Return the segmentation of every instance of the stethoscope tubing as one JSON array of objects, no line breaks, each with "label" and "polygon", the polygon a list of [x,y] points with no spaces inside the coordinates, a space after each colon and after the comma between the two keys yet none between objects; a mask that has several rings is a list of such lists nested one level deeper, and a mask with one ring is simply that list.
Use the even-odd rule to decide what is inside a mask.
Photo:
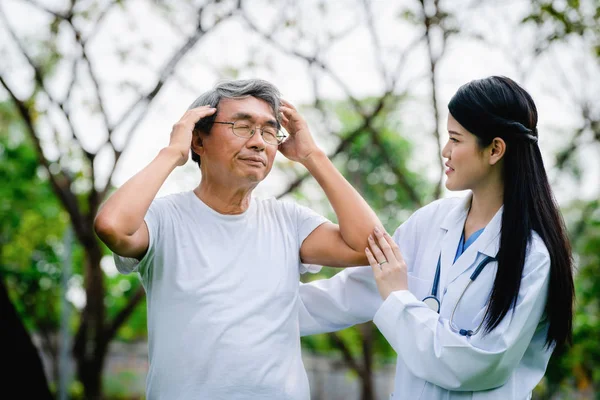
[{"label": "stethoscope tubing", "polygon": [[[453,308],[449,322],[451,328],[463,336],[469,337],[477,334],[480,330],[487,316],[489,308],[486,306],[486,311],[484,316],[478,327],[474,330],[467,330],[456,327],[453,322],[454,315],[461,300],[469,286],[476,280],[487,264],[496,260],[494,257],[486,256],[486,258],[479,263],[475,270],[471,275],[468,282]],[[422,300],[434,311],[439,313],[441,305],[441,303],[437,295],[438,291],[441,272],[441,252],[438,260],[435,277],[432,286],[431,294]]]}]

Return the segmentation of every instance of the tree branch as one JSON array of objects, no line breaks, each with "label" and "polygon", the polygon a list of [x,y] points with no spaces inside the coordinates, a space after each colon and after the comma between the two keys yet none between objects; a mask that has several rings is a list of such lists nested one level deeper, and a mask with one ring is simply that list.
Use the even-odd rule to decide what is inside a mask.
[{"label": "tree branch", "polygon": [[[332,154],[327,157],[333,159],[343,151],[347,149],[359,136],[363,134],[367,125],[366,120],[361,126],[353,131],[346,137],[340,142],[338,146]],[[278,199],[290,193],[294,190],[298,188],[307,178],[312,175],[305,173],[290,184],[282,193],[277,196]]]},{"label": "tree branch", "polygon": [[272,35],[262,31],[249,19],[245,13],[242,13],[242,17],[250,28],[270,43],[278,50],[282,53],[300,58],[306,61],[310,65],[316,66],[322,70],[332,78],[340,87],[344,92],[359,114],[363,115],[363,111],[359,101],[353,96],[349,88],[338,75],[333,72],[326,64],[315,56],[309,56],[301,53],[295,50],[291,50],[282,45],[274,39]]},{"label": "tree branch", "polygon": [[17,109],[27,129],[26,130],[30,137],[35,147],[39,163],[47,170],[50,183],[54,191],[71,217],[75,231],[80,238],[85,237],[85,230],[83,226],[82,215],[76,197],[70,190],[72,182],[68,175],[63,171],[55,175],[50,171],[50,164],[48,160],[44,155],[43,150],[35,129],[30,111],[26,104],[18,98],[10,88],[0,74],[0,82],[11,98]]},{"label": "tree branch", "polygon": [[[332,159],[346,149],[362,134],[366,132],[371,132],[373,141],[380,149],[385,157],[385,161],[395,175],[397,176],[399,183],[406,192],[411,201],[419,208],[421,205],[420,197],[407,180],[405,175],[397,166],[393,161],[393,156],[389,155],[389,150],[381,141],[379,137],[379,132],[371,126],[373,120],[383,109],[386,100],[390,93],[388,92],[382,96],[370,115],[366,117],[361,125],[342,140],[336,149],[328,158]],[[277,198],[283,197],[299,187],[310,175],[304,174],[291,183]]]},{"label": "tree branch", "polygon": [[389,87],[391,83],[388,73],[385,67],[385,63],[383,59],[381,44],[373,21],[373,16],[371,8],[369,5],[369,0],[363,0],[363,4],[366,16],[367,21],[367,25],[371,38],[372,43],[374,48],[375,54],[381,75],[386,87]]},{"label": "tree branch", "polygon": [[355,371],[361,378],[363,380],[367,378],[365,369],[361,366],[357,362],[352,355],[350,351],[341,338],[336,332],[333,332],[328,334],[334,345],[340,350],[345,361],[348,367]]},{"label": "tree branch", "polygon": [[[75,38],[80,47],[81,53],[82,58],[86,65],[88,70],[89,75],[93,85],[97,103],[100,111],[101,116],[107,131],[109,138],[112,134],[112,128],[110,123],[105,109],[100,86],[99,81],[93,67],[92,63],[91,63],[86,50],[86,44],[82,41],[80,32],[78,32],[76,28],[73,24],[71,20],[67,21],[75,34]],[[93,156],[92,155],[88,156],[89,162],[93,162]]]},{"label": "tree branch", "polygon": [[[120,150],[114,149],[115,160],[108,177],[105,187],[100,191],[99,200],[102,201],[105,197],[111,185],[113,175],[118,165],[118,162],[123,152],[127,147],[137,127],[137,122],[141,120],[146,114],[153,100],[158,94],[169,76],[172,75],[178,64],[182,59],[195,45],[198,41],[222,22],[233,15],[235,10],[230,11],[217,19],[217,20],[211,27],[206,29],[202,27],[201,18],[205,7],[201,7],[198,12],[198,25],[193,35],[189,37],[183,45],[173,54],[160,73],[159,78],[153,88],[146,94],[138,98],[122,115],[112,127],[113,131],[119,128],[133,113],[140,105],[144,104],[144,109],[140,112],[132,129],[127,135],[125,142],[125,146]],[[109,137],[108,142],[110,143],[113,138]]]},{"label": "tree branch", "polygon": [[116,334],[118,330],[129,317],[133,312],[139,303],[144,297],[145,293],[142,285],[139,285],[133,294],[129,299],[127,303],[119,312],[108,325],[105,331],[104,340],[108,343],[113,339]]},{"label": "tree branch", "polygon": [[432,106],[434,117],[434,127],[432,134],[438,149],[438,153],[440,176],[438,184],[434,193],[434,198],[439,198],[441,194],[444,174],[444,165],[442,155],[442,147],[440,142],[439,125],[439,111],[437,101],[437,81],[436,76],[437,62],[445,50],[445,44],[443,44],[439,55],[434,56],[433,52],[431,27],[435,25],[442,29],[439,23],[435,22],[438,17],[441,20],[438,2],[434,0],[435,9],[435,13],[433,17],[428,16],[425,1],[426,0],[420,0],[421,7],[423,15],[423,23],[425,30],[425,35],[428,53],[430,70],[430,78],[432,102]]},{"label": "tree branch", "polygon": [[379,136],[379,132],[371,127],[367,128],[371,131],[372,135],[372,139],[374,143],[380,150],[383,155],[385,162],[392,171],[396,176],[400,185],[404,190],[407,194],[410,199],[417,208],[421,207],[421,201],[419,196],[413,187],[408,181],[403,171],[401,171],[394,161],[394,156],[389,154],[389,149],[381,140]]},{"label": "tree branch", "polygon": [[67,20],[66,19],[70,18],[70,14],[68,13],[65,14],[54,11],[32,0],[25,0],[26,2],[35,7],[47,13],[52,15],[57,18],[63,19]]},{"label": "tree branch", "polygon": [[6,18],[3,12],[0,9],[0,17],[5,25],[11,37],[23,56],[27,61],[32,70],[33,68],[35,80],[38,86],[48,98],[50,100],[51,104],[56,106],[60,109],[64,116],[72,138],[79,143],[80,143],[75,131],[69,112],[65,108],[63,103],[55,99],[48,89],[45,86],[43,73],[33,59],[28,54],[20,40],[16,35]]}]

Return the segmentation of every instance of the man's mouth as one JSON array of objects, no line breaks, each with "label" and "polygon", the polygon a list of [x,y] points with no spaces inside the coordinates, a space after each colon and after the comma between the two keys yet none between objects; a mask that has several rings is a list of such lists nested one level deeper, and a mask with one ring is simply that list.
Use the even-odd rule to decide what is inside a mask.
[{"label": "man's mouth", "polygon": [[241,160],[246,162],[250,164],[252,164],[266,166],[266,162],[263,158],[256,156],[248,156],[244,157],[240,157]]}]

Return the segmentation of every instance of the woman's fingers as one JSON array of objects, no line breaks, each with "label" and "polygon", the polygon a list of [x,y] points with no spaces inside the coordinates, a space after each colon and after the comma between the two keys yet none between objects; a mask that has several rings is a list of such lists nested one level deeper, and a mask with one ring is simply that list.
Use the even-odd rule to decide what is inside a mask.
[{"label": "woman's fingers", "polygon": [[381,265],[382,265],[382,263],[388,262],[388,261],[384,254],[381,250],[377,243],[372,235],[369,235],[368,241],[370,249],[376,261]]},{"label": "woman's fingers", "polygon": [[383,232],[380,228],[376,227],[374,230],[374,233],[377,240],[377,243],[383,254],[386,260],[391,263],[396,262],[397,258],[394,253],[390,244],[386,239]]},{"label": "woman's fingers", "polygon": [[391,293],[395,291],[408,289],[408,283],[406,265],[397,246],[389,235],[380,228],[374,230],[374,236],[370,234],[368,239],[369,247],[364,251],[372,268],[381,297],[385,300]]},{"label": "woman's fingers", "polygon": [[390,235],[386,232],[384,234],[384,238],[387,242],[392,250],[396,259],[399,261],[404,262],[403,257],[399,248]]},{"label": "woman's fingers", "polygon": [[377,280],[382,271],[382,267],[379,264],[375,258],[373,254],[368,247],[365,249],[365,253],[370,265],[371,265],[374,274]]}]

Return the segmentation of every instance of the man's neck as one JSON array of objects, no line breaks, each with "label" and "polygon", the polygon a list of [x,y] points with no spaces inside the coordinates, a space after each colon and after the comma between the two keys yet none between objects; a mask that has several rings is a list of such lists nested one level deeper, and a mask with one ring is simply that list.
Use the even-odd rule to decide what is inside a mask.
[{"label": "man's neck", "polygon": [[195,195],[212,209],[221,214],[230,214],[232,215],[244,213],[249,207],[251,203],[251,196],[254,186],[238,188],[233,188],[229,186],[224,186],[202,179],[199,186],[194,191]]}]

